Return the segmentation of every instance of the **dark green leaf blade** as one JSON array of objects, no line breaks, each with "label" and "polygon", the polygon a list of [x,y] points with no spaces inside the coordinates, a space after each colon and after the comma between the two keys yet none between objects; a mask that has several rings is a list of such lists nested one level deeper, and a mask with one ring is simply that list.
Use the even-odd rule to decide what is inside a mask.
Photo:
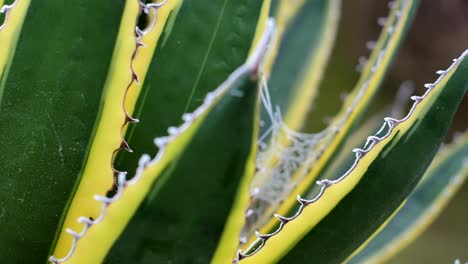
[{"label": "dark green leaf blade", "polygon": [[16,262],[32,263],[47,259],[47,254],[63,210],[81,167],[87,151],[87,146],[92,137],[94,122],[99,109],[101,95],[119,26],[123,5],[122,1],[111,4],[100,1],[81,1],[79,6],[74,6],[65,1],[32,1],[22,29],[15,55],[8,74],[4,79],[0,104],[0,136],[3,142],[0,146],[0,154],[2,177],[0,177],[0,207],[5,211],[0,221],[0,259]]},{"label": "dark green leaf blade", "polygon": [[202,102],[206,94],[227,78],[227,76],[246,60],[254,35],[261,8],[263,1],[259,0],[250,1],[246,0],[236,1],[231,0],[211,1],[183,1],[178,12],[173,14],[172,22],[167,24],[155,52],[137,104],[135,116],[141,121],[129,127],[126,138],[134,153],[128,153],[121,152],[116,160],[115,166],[120,170],[133,173],[140,156],[145,153],[155,153],[155,147],[148,143],[155,137],[167,134],[167,127],[180,124],[180,118],[184,113],[191,112]]},{"label": "dark green leaf blade", "polygon": [[432,221],[438,216],[456,192],[462,186],[468,175],[468,132],[463,137],[457,140],[450,145],[449,149],[443,149],[439,152],[421,181],[417,187],[402,207],[384,228],[384,229],[367,244],[364,249],[351,259],[349,263],[379,263],[386,262],[400,250],[410,243],[429,226]]},{"label": "dark green leaf blade", "polygon": [[341,200],[336,207],[295,246],[285,257],[281,259],[281,263],[299,263],[306,259],[308,252],[315,252],[313,259],[319,263],[341,263],[363,243],[393,214],[414,188],[426,170],[445,136],[448,128],[461,100],[468,89],[468,51],[467,51],[454,63],[458,66],[455,71],[446,73],[449,77],[446,83],[437,88],[442,89],[424,114],[418,117],[417,121],[403,134],[394,133],[393,137],[367,169],[359,182],[348,195]]},{"label": "dark green leaf blade", "polygon": [[171,164],[154,184],[148,196],[108,255],[106,262],[111,263],[129,262],[138,263],[172,262],[179,263],[208,263],[213,254],[234,200],[236,192],[243,177],[248,162],[252,162],[252,148],[256,134],[255,124],[258,118],[258,84],[246,78],[238,88],[234,87],[241,95],[227,94],[207,117],[178,161],[173,161]]}]

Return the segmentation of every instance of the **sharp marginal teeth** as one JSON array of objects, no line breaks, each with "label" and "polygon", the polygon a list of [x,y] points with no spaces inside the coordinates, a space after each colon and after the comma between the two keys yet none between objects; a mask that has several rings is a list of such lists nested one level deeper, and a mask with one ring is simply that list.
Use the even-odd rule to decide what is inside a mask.
[{"label": "sharp marginal teeth", "polygon": [[327,179],[323,179],[325,180],[316,181],[316,184],[322,186],[328,186],[332,184],[333,183],[329,180]]},{"label": "sharp marginal teeth", "polygon": [[182,120],[186,122],[189,122],[193,120],[193,114],[189,113],[186,113],[182,115]]},{"label": "sharp marginal teeth", "polygon": [[168,140],[168,138],[166,137],[157,137],[159,138],[155,138],[154,141],[155,145],[161,148],[162,147],[166,144],[167,144]]},{"label": "sharp marginal teeth", "polygon": [[355,148],[351,151],[354,153],[358,153],[363,154],[365,153],[365,150],[359,148]]},{"label": "sharp marginal teeth", "polygon": [[174,135],[178,133],[178,128],[176,127],[170,127],[168,128],[168,132],[170,135]]},{"label": "sharp marginal teeth", "polygon": [[[139,166],[143,166],[143,165],[148,163],[149,161],[150,163],[151,157],[147,154],[143,154],[139,160],[138,163]],[[155,140],[156,141],[158,138],[155,139]]]},{"label": "sharp marginal teeth", "polygon": [[206,103],[210,103],[214,100],[215,96],[216,95],[212,92],[209,92],[206,96],[204,102]]},{"label": "sharp marginal teeth", "polygon": [[281,221],[284,222],[288,222],[289,220],[289,219],[280,215],[276,213],[273,215]]},{"label": "sharp marginal teeth", "polygon": [[358,59],[359,64],[366,64],[367,62],[367,58],[363,56],[360,56]]},{"label": "sharp marginal teeth", "polygon": [[376,42],[374,41],[369,41],[366,43],[366,47],[370,50],[374,49],[376,45]]},{"label": "sharp marginal teeth", "polygon": [[306,205],[308,204],[307,200],[303,199],[300,195],[296,195],[298,196],[296,197],[299,203],[300,203],[305,206]]},{"label": "sharp marginal teeth", "polygon": [[430,89],[434,87],[434,84],[428,83],[424,84],[424,87],[428,89]]},{"label": "sharp marginal teeth", "polygon": [[387,18],[383,17],[379,17],[377,21],[378,25],[383,26],[386,24],[387,20]]}]

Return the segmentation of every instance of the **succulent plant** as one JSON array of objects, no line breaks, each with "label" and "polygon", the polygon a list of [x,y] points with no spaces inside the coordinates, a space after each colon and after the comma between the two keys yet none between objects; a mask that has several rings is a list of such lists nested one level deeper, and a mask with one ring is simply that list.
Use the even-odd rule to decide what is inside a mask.
[{"label": "succulent plant", "polygon": [[395,57],[417,9],[418,0],[395,0],[389,4],[389,16],[378,20],[383,29],[377,41],[366,44],[372,50],[368,59],[360,59],[360,78],[327,128],[317,133],[306,133],[304,129],[316,121],[307,114],[315,104],[319,93],[332,93],[320,87],[335,40],[341,5],[341,0],[226,0],[106,1],[84,0],[74,3],[56,0],[0,0],[1,11],[0,30],[0,164],[0,260],[15,263],[53,262],[57,263],[300,263],[312,259],[317,263],[372,263],[386,260],[423,230],[440,211],[467,176],[468,134],[464,133],[446,147],[439,150],[458,107],[468,88],[468,51],[463,52],[446,70],[439,70],[436,81],[427,84],[424,94],[411,96],[412,103],[407,115],[382,118],[378,113],[372,118],[363,118]]}]

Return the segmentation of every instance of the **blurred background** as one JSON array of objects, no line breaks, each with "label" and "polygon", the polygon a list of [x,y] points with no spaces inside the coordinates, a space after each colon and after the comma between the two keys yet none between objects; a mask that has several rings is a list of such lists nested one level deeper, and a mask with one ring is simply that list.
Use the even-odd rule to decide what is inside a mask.
[{"label": "blurred background", "polygon": [[[371,107],[370,114],[380,111],[393,102],[398,89],[403,82],[409,80],[414,82],[416,90],[414,94],[422,94],[424,90],[423,85],[428,82],[432,83],[437,77],[435,71],[447,68],[468,46],[468,0],[420,0],[421,4],[413,24],[386,80],[379,95]],[[336,45],[323,84],[322,89],[327,91],[321,94],[317,104],[311,111],[311,117],[315,120],[324,119],[324,122],[316,122],[306,129],[314,131],[325,128],[327,117],[338,111],[343,91],[351,90],[359,75],[355,70],[359,56],[367,56],[371,53],[366,47],[366,42],[374,40],[378,37],[381,29],[376,22],[379,17],[386,16],[388,12],[388,0],[357,0],[349,1],[343,0],[342,17]],[[455,259],[460,259],[463,263],[468,261],[468,181],[444,211],[424,234],[393,259],[390,263],[454,263]],[[445,141],[450,142],[455,131],[465,131],[468,127],[468,97],[465,96],[449,135]]]}]

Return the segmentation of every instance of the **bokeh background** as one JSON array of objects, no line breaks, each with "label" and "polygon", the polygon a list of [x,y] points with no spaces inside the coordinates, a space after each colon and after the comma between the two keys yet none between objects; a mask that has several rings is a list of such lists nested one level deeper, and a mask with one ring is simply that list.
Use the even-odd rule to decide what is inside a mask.
[{"label": "bokeh background", "polygon": [[[451,63],[453,58],[457,58],[468,46],[468,0],[421,0],[421,4],[413,24],[376,101],[371,108],[370,113],[377,111],[393,101],[396,93],[402,82],[409,80],[414,82],[416,89],[415,94],[422,94],[424,83],[433,82],[437,77],[435,70],[446,69]],[[332,90],[337,92],[325,94],[339,94],[352,88],[359,74],[354,70],[359,56],[368,56],[370,52],[366,47],[366,42],[377,38],[381,29],[376,22],[379,17],[388,15],[388,1],[384,0],[343,0],[342,15],[337,41],[330,64],[328,67],[322,89]],[[427,231],[408,247],[393,259],[390,263],[454,263],[455,259],[460,259],[463,263],[468,261],[468,181],[448,206]],[[456,131],[465,131],[468,127],[468,97],[465,96],[447,140],[449,142]],[[322,105],[318,104],[312,109],[313,115],[325,117],[337,110],[340,103],[339,95],[328,98],[319,98],[318,102],[327,102]],[[313,130],[323,128],[326,122],[320,122]]]}]

